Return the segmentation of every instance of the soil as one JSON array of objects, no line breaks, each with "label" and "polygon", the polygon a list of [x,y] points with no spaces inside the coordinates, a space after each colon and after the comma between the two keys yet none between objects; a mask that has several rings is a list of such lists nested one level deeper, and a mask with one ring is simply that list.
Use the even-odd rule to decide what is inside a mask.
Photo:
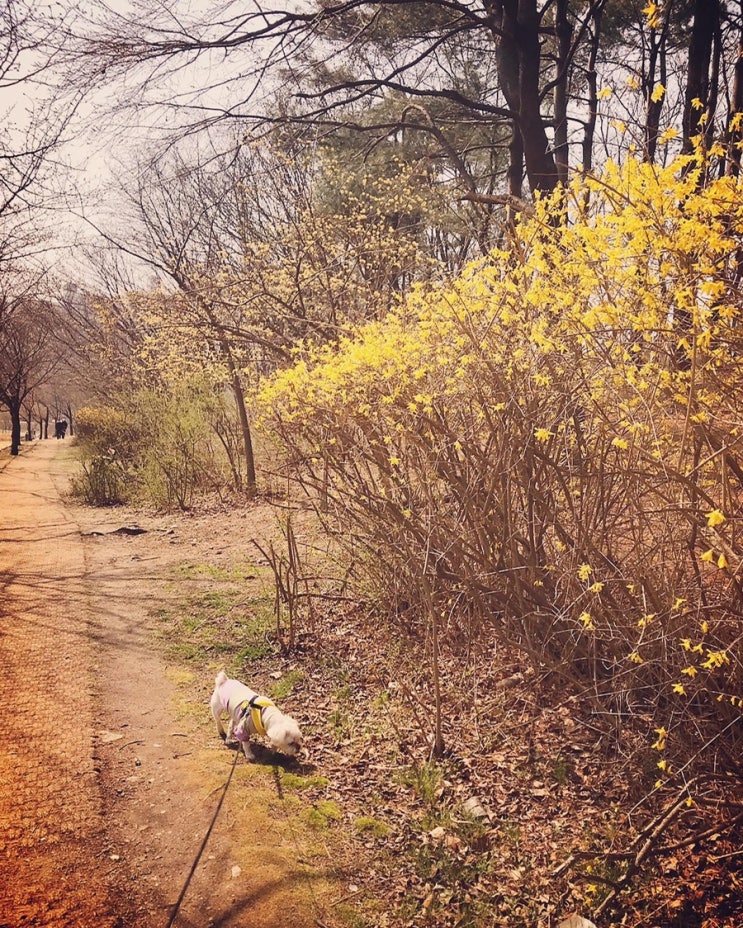
[{"label": "soil", "polygon": [[326,854],[298,830],[282,794],[272,754],[251,765],[218,740],[207,711],[212,679],[195,680],[178,665],[169,665],[154,636],[153,616],[159,604],[174,601],[179,593],[172,580],[175,566],[187,560],[229,563],[248,539],[270,530],[273,518],[264,506],[205,518],[177,519],[116,509],[103,512],[73,504],[66,498],[73,458],[69,442],[52,440],[26,445],[18,458],[0,457],[0,583],[0,659],[4,673],[0,699],[0,928],[129,928],[235,926],[290,928],[332,923],[328,900],[340,894]]}]

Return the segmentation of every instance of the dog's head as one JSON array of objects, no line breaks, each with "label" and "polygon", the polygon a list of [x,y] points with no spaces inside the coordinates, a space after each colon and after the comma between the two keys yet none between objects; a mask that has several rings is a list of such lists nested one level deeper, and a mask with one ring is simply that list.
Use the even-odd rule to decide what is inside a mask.
[{"label": "dog's head", "polygon": [[303,740],[301,732],[295,720],[285,714],[281,719],[276,721],[267,728],[267,736],[273,747],[278,751],[292,757],[296,756],[301,751],[303,744]]}]

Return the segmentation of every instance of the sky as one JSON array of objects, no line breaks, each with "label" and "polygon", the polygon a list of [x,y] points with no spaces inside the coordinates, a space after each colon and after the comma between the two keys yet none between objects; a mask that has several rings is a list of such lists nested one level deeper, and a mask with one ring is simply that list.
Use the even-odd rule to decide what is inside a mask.
[{"label": "sky", "polygon": [[135,177],[141,163],[173,140],[187,124],[243,97],[249,85],[252,67],[246,53],[227,58],[221,53],[194,55],[175,71],[159,65],[154,81],[145,68],[122,74],[112,68],[105,79],[74,87],[78,72],[63,61],[73,45],[65,34],[100,28],[103,22],[125,29],[129,17],[142,24],[142,9],[162,23],[167,31],[195,34],[198,21],[212,22],[246,10],[246,3],[221,0],[108,0],[104,3],[87,0],[64,0],[46,5],[27,0],[35,16],[46,17],[45,41],[58,46],[57,63],[38,71],[39,55],[27,49],[0,79],[0,116],[4,130],[3,146],[6,152],[17,152],[38,141],[58,120],[69,116],[61,141],[50,160],[42,184],[36,187],[36,212],[55,267],[63,273],[76,273],[85,249],[101,241],[90,222],[125,235],[126,219],[121,189]]}]

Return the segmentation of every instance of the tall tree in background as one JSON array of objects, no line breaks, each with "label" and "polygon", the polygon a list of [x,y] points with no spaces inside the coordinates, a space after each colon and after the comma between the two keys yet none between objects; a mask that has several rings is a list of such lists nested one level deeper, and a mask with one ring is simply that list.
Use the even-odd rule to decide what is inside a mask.
[{"label": "tall tree in background", "polygon": [[4,294],[0,298],[0,307],[4,312],[3,324],[0,328],[0,401],[8,410],[11,420],[11,455],[19,455],[21,441],[21,422],[24,402],[38,389],[48,382],[59,364],[60,356],[55,343],[55,333],[59,324],[51,305],[27,294],[15,299]]},{"label": "tall tree in background", "polygon": [[[535,0],[487,0],[483,5],[459,0],[421,2],[324,2],[299,10],[288,4],[248,11],[233,1],[198,16],[187,6],[169,18],[141,0],[133,0],[130,14],[117,14],[101,0],[88,21],[72,26],[61,49],[83,83],[138,77],[138,106],[165,104],[174,128],[193,130],[222,120],[241,121],[253,136],[280,124],[297,126],[297,138],[314,147],[334,133],[357,134],[361,142],[353,149],[360,158],[391,142],[407,144],[406,157],[418,157],[429,177],[454,179],[460,199],[470,204],[473,229],[481,229],[491,208],[518,203],[525,193],[549,193],[577,166],[586,170],[616,142],[615,122],[630,117],[649,161],[656,158],[668,125],[675,124],[686,145],[698,130],[700,101],[707,118],[704,132],[712,132],[719,88],[732,85],[741,20],[740,4],[721,0],[671,0],[664,4],[602,0],[539,2]],[[205,77],[219,56],[219,86]],[[632,102],[627,86],[636,88],[639,103]],[[717,128],[728,120],[720,112]],[[603,92],[614,87],[613,100]]]}]

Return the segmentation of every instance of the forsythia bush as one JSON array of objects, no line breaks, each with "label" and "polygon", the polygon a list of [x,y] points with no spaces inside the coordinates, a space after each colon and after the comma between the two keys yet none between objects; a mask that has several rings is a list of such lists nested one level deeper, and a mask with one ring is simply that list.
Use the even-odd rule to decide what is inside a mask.
[{"label": "forsythia bush", "polygon": [[497,638],[520,647],[539,671],[548,670],[613,716],[642,715],[662,777],[715,758],[726,768],[736,767],[743,726],[741,539],[740,517],[743,488],[740,304],[738,288],[743,267],[743,188],[737,178],[722,178],[701,189],[698,163],[684,158],[664,170],[633,160],[575,184],[522,219],[511,242],[436,291],[418,291],[385,320],[356,329],[336,345],[309,355],[268,382],[261,394],[262,420],[284,445],[294,477],[308,487],[364,568],[369,591],[407,628],[436,629],[441,642],[453,647]]}]

